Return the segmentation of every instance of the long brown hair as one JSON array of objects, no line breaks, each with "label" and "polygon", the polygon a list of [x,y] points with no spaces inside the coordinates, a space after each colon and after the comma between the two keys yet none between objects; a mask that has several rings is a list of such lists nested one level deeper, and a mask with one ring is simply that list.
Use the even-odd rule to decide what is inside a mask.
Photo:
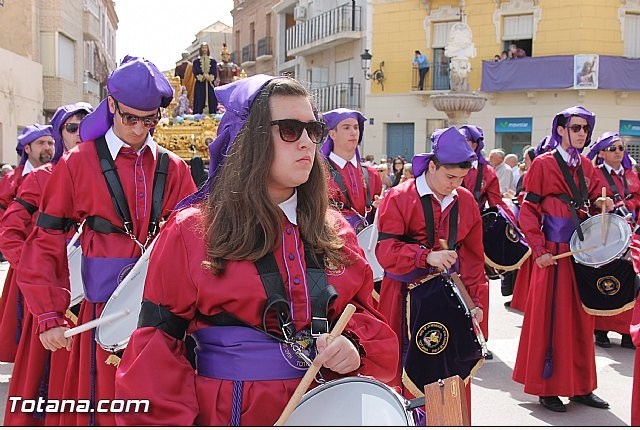
[{"label": "long brown hair", "polygon": [[[256,260],[274,250],[281,237],[283,228],[282,211],[270,198],[267,187],[271,165],[274,159],[274,146],[271,136],[271,115],[269,100],[271,96],[292,97],[310,97],[306,89],[297,81],[287,78],[275,78],[267,84],[253,102],[248,118],[231,146],[207,200],[204,212],[204,228],[207,251],[207,260],[203,265],[217,275],[224,271],[227,261]],[[345,242],[338,234],[335,217],[330,215],[328,204],[327,168],[316,148],[316,153],[308,181],[297,187],[297,221],[301,236],[315,252],[323,252],[332,263],[346,263],[340,251]]]}]

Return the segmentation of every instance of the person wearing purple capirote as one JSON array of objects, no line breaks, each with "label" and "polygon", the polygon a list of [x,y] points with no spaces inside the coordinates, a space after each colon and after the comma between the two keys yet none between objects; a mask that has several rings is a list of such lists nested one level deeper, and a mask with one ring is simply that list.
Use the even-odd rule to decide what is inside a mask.
[{"label": "person wearing purple capirote", "polygon": [[[70,301],[66,248],[66,233],[73,225],[85,221],[81,238],[84,293],[78,317],[78,325],[99,317],[106,303],[124,275],[136,262],[157,231],[158,224],[166,217],[181,199],[196,190],[185,162],[174,154],[159,147],[151,136],[151,129],[160,121],[160,108],[168,106],[173,96],[173,88],[153,63],[141,58],[125,56],[122,63],[111,74],[107,80],[108,95],[93,112],[83,119],[79,129],[82,143],[60,159],[45,187],[36,226],[23,247],[18,281],[28,305],[36,320],[36,333],[45,349],[52,351],[65,348],[72,351],[62,396],[67,399],[88,399],[95,405],[101,400],[114,399],[115,367],[105,363],[110,355],[96,344],[91,330],[68,339],[63,336],[68,324],[64,316]],[[60,425],[115,425],[114,413],[77,412],[60,414]],[[113,172],[115,167],[117,181],[108,182],[102,170]],[[154,188],[155,179],[162,175],[166,177],[164,188]],[[110,187],[121,188],[117,198],[112,198]],[[158,191],[158,198],[152,198],[154,189]]]},{"label": "person wearing purple capirote", "polygon": [[329,132],[320,150],[321,154],[326,158],[330,173],[330,180],[329,197],[334,207],[340,211],[354,229],[358,233],[372,221],[375,213],[375,206],[382,193],[382,179],[374,167],[362,165],[358,147],[363,138],[366,119],[361,112],[344,108],[339,108],[323,114],[323,119],[327,124]]}]

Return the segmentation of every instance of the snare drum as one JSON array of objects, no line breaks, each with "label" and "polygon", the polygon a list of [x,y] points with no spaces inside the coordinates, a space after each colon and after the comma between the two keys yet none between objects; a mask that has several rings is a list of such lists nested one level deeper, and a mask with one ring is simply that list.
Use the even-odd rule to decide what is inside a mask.
[{"label": "snare drum", "polygon": [[102,319],[125,310],[130,311],[127,315],[112,321],[100,324],[95,331],[95,340],[103,349],[112,353],[122,350],[127,346],[130,337],[137,327],[138,319],[141,308],[145,281],[147,274],[150,254],[153,247],[153,241],[127,275],[118,286],[107,302],[100,317]]},{"label": "snare drum", "polygon": [[377,260],[375,251],[378,235],[378,229],[375,223],[365,228],[357,234],[358,243],[363,250],[366,258],[370,265],[373,272],[374,282],[382,281],[384,274],[384,270]]},{"label": "snare drum", "polygon": [[579,293],[584,308],[587,313],[600,316],[609,316],[618,314],[632,308],[636,295],[636,275],[631,262],[624,258],[631,242],[631,228],[624,218],[608,212],[605,216],[605,239],[603,245],[602,234],[602,214],[596,215],[581,223],[581,227],[585,241],[580,241],[576,230],[573,234],[570,241],[571,251],[587,248],[587,250],[573,255],[573,265]]},{"label": "snare drum", "polygon": [[284,425],[288,426],[404,426],[415,426],[413,415],[408,409],[408,401],[384,384],[373,379],[364,377],[348,377],[331,381],[317,387],[306,393]]},{"label": "snare drum", "polygon": [[521,232],[500,206],[490,208],[482,212],[483,236],[483,243],[485,259],[485,263],[497,271],[508,271],[518,269],[529,256],[531,254],[531,250]]},{"label": "snare drum", "polygon": [[71,295],[70,308],[80,303],[84,297],[84,292],[81,271],[81,262],[82,252],[79,241],[80,231],[73,236],[73,237],[67,246],[67,251],[70,280],[70,291]]}]

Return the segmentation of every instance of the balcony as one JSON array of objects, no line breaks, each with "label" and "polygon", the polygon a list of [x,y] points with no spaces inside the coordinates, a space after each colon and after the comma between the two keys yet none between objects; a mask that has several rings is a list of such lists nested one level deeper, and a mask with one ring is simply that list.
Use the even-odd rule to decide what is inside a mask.
[{"label": "balcony", "polygon": [[345,43],[363,38],[361,6],[343,5],[291,27],[286,30],[286,52],[288,56],[306,56]]},{"label": "balcony", "polygon": [[83,36],[84,40],[97,41],[101,41],[101,33],[100,20],[89,10],[85,9],[83,13]]},{"label": "balcony", "polygon": [[347,108],[357,110],[361,108],[361,93],[360,84],[356,83],[339,83],[337,84],[311,89],[311,93],[315,101],[320,112],[324,112],[338,108]]},{"label": "balcony", "polygon": [[640,74],[640,59],[600,55],[598,65],[595,69],[590,83],[577,82],[581,72],[581,67],[574,69],[574,55],[561,55],[559,56],[531,57],[495,62],[483,61],[481,91],[486,92],[495,92],[549,90],[576,89],[576,90],[599,89],[618,91],[640,91],[640,82],[637,78]]},{"label": "balcony", "polygon": [[257,61],[269,61],[272,57],[272,37],[265,37],[258,40],[257,47]]},{"label": "balcony", "polygon": [[247,69],[245,68],[251,67],[255,65],[256,58],[255,53],[255,44],[245,45],[242,49],[242,58],[241,67]]}]

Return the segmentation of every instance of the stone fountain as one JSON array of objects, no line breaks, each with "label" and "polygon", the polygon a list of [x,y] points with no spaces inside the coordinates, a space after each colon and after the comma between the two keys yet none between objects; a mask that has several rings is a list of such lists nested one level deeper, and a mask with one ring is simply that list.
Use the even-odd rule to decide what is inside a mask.
[{"label": "stone fountain", "polygon": [[476,56],[476,50],[472,40],[472,33],[470,28],[466,23],[458,22],[452,26],[445,51],[445,55],[451,59],[450,68],[450,82],[451,90],[445,94],[432,95],[431,99],[436,110],[445,112],[449,120],[449,126],[459,127],[467,123],[471,113],[480,111],[484,108],[487,98],[474,92],[469,92],[468,75],[471,68],[469,59]]}]

